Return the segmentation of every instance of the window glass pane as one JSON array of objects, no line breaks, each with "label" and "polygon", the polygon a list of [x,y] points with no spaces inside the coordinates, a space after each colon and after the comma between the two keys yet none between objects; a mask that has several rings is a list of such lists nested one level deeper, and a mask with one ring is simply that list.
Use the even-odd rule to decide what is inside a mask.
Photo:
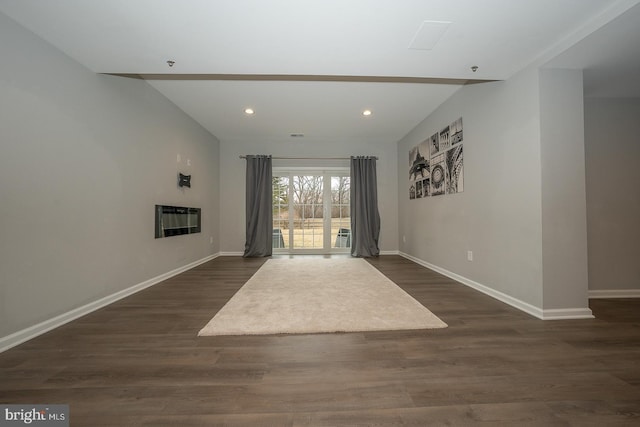
[{"label": "window glass pane", "polygon": [[293,249],[323,249],[323,177],[314,175],[301,175],[293,177],[292,185],[293,195],[293,211],[292,209],[294,227],[293,234]]},{"label": "window glass pane", "polygon": [[289,199],[289,176],[274,176],[272,180],[272,186],[273,198],[272,202],[273,206],[273,248],[279,249],[288,247],[288,228],[289,209],[288,205]]},{"label": "window glass pane", "polygon": [[351,246],[350,213],[350,176],[333,176],[331,179],[331,239],[333,248],[347,248]]}]

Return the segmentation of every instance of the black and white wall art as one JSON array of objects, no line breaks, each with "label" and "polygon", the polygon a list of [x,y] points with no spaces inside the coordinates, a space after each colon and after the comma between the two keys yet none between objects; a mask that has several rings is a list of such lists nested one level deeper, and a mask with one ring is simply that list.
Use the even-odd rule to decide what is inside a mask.
[{"label": "black and white wall art", "polygon": [[450,140],[452,146],[462,142],[463,138],[462,119],[463,118],[459,118],[450,125],[449,130]]},{"label": "black and white wall art", "polygon": [[446,127],[442,129],[439,133],[439,144],[440,152],[444,152],[450,148],[450,128],[451,127],[447,126]]},{"label": "black and white wall art", "polygon": [[432,165],[431,172],[431,195],[434,196],[441,195],[445,194],[446,183],[445,160],[445,154],[441,153],[431,158]]},{"label": "black and white wall art", "polygon": [[438,133],[434,133],[429,139],[430,143],[430,156],[432,156],[439,153],[439,146]]},{"label": "black and white wall art", "polygon": [[426,140],[411,149],[409,155],[409,193],[410,199],[420,198],[428,196],[428,187],[426,193],[423,183],[425,179],[429,179],[430,175],[429,148],[429,140]]},{"label": "black and white wall art", "polygon": [[458,144],[446,152],[446,174],[445,178],[446,184],[446,194],[452,194],[462,192],[464,187],[463,162],[463,148],[462,144]]},{"label": "black and white wall art", "polygon": [[433,196],[459,193],[464,191],[463,127],[462,116],[411,149],[409,153],[409,196],[410,200]]}]

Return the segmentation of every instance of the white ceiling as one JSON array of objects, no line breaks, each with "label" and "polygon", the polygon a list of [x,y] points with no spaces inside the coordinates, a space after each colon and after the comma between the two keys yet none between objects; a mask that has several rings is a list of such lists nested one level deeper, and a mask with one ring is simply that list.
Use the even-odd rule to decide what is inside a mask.
[{"label": "white ceiling", "polygon": [[544,65],[548,67],[584,69],[584,97],[591,97],[640,98],[640,5],[636,5],[597,30],[588,35],[571,47]]},{"label": "white ceiling", "polygon": [[[292,133],[305,133],[305,140],[332,141],[355,139],[396,142],[469,80],[504,80],[533,62],[542,64],[562,53],[554,66],[585,68],[585,84],[600,85],[592,90],[605,93],[604,84],[610,81],[597,72],[614,63],[617,70],[636,70],[638,76],[640,6],[619,17],[615,26],[604,25],[640,2],[636,0],[221,0],[0,0],[0,10],[96,73],[138,74],[224,142],[245,139],[287,140]],[[414,49],[412,44],[434,44],[433,49]],[[242,111],[250,105],[257,114],[247,117]],[[367,107],[374,112],[367,118],[360,114]],[[417,34],[424,21],[438,21],[424,26],[425,31]],[[589,38],[599,49],[589,48]],[[582,44],[563,52],[582,39]],[[173,67],[168,67],[167,60],[176,61]],[[607,40],[616,40],[612,50]]]}]

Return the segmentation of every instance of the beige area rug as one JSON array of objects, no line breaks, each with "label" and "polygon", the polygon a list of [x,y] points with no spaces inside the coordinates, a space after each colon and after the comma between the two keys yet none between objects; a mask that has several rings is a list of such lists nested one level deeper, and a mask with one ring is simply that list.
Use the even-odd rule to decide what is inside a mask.
[{"label": "beige area rug", "polygon": [[362,258],[286,258],[268,260],[227,303],[199,333],[198,336],[283,334],[445,328],[446,324]]}]

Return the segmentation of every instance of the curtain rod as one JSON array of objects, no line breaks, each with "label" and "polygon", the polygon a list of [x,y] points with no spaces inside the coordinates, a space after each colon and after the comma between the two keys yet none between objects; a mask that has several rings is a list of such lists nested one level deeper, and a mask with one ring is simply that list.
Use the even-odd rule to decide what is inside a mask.
[{"label": "curtain rod", "polygon": [[[350,157],[284,157],[272,156],[272,159],[276,159],[281,160],[279,159],[288,160],[349,160],[352,158]],[[246,159],[247,156],[243,155],[240,155],[239,158],[242,159]],[[376,156],[371,157],[378,161],[378,156]]]}]

